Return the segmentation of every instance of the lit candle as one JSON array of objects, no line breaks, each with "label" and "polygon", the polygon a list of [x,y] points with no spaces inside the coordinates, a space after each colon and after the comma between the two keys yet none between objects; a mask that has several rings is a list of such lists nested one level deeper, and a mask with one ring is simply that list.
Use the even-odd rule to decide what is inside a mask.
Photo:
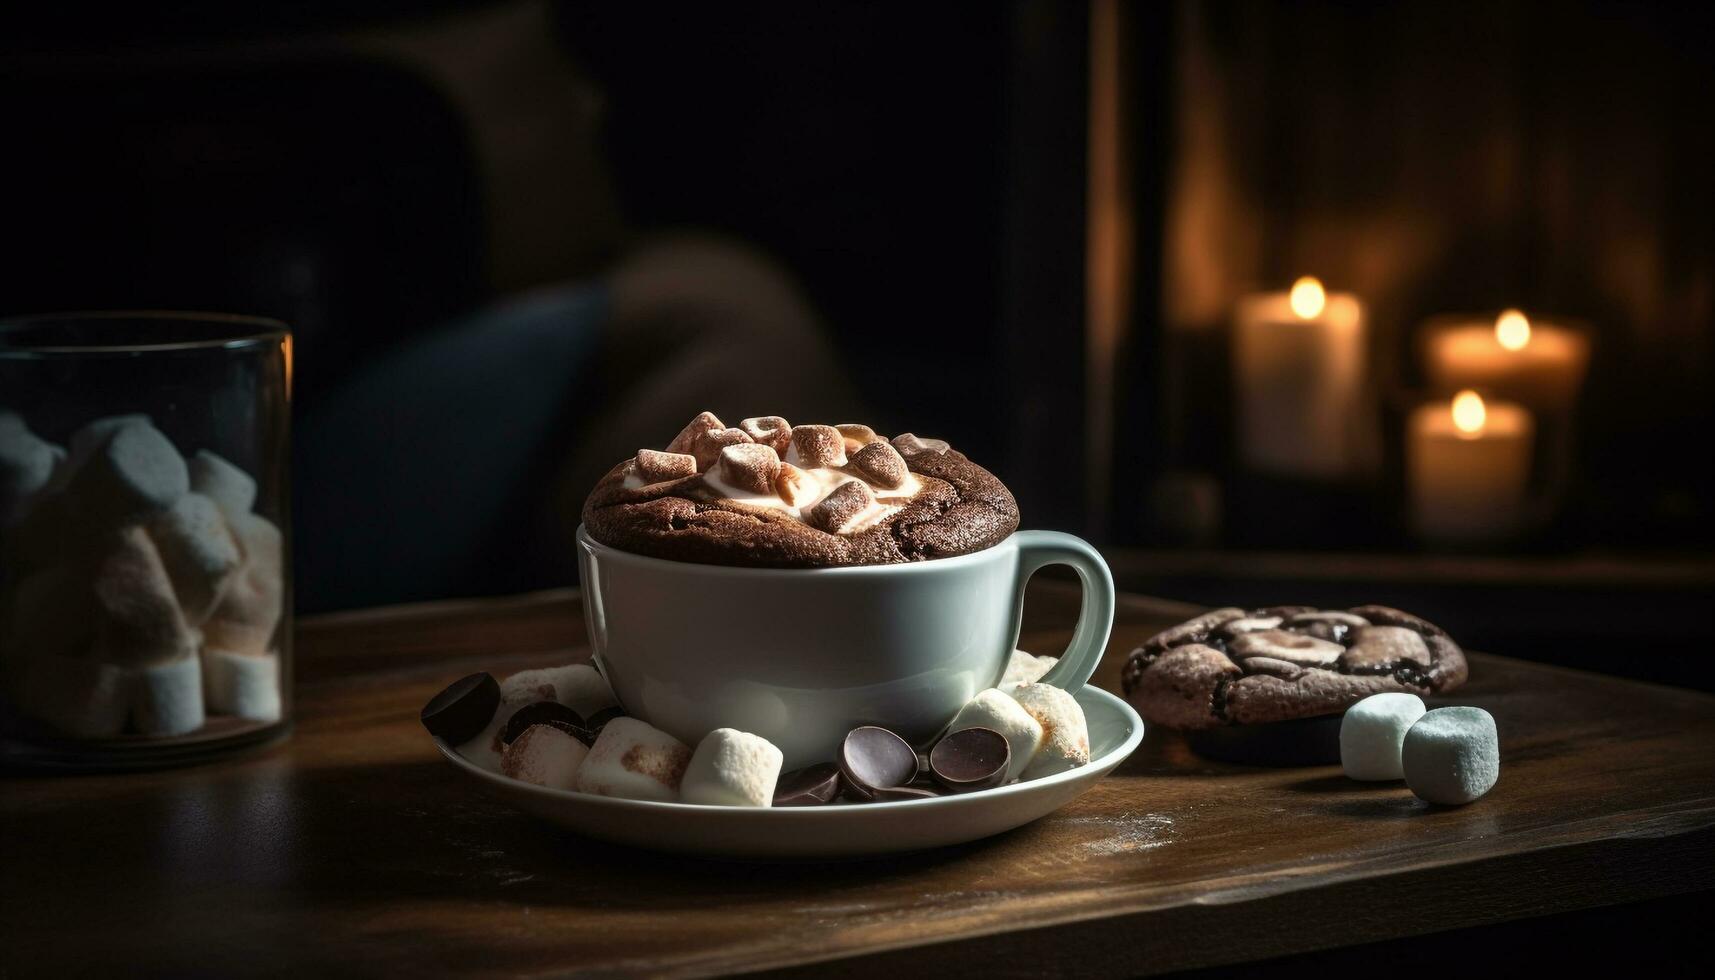
[{"label": "lit candle", "polygon": [[1360,301],[1349,293],[1326,293],[1318,280],[1304,276],[1289,291],[1243,297],[1236,308],[1233,351],[1238,412],[1238,440],[1241,459],[1254,469],[1287,475],[1323,479],[1345,477],[1356,469],[1363,369],[1364,315]]},{"label": "lit candle", "polygon": [[1515,403],[1483,400],[1475,391],[1459,392],[1450,403],[1439,401],[1421,406],[1411,416],[1408,437],[1407,458],[1413,525],[1422,536],[1433,540],[1470,543],[1503,539],[1517,533],[1523,525],[1535,423],[1529,410]]},{"label": "lit candle", "polygon": [[1589,338],[1585,332],[1562,324],[1531,319],[1519,310],[1506,310],[1494,320],[1453,317],[1438,318],[1427,323],[1422,334],[1424,360],[1429,381],[1440,394],[1467,388],[1476,389],[1521,402],[1539,413],[1562,414],[1571,408],[1586,375],[1589,359]]}]

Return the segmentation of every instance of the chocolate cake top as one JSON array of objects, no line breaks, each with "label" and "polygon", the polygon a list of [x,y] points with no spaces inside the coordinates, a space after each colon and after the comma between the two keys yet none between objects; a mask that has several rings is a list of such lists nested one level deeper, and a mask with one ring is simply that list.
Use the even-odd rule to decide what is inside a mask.
[{"label": "chocolate cake top", "polygon": [[1148,721],[1171,728],[1196,730],[1228,725],[1274,722],[1339,712],[1371,694],[1394,691],[1424,694],[1451,690],[1465,681],[1469,670],[1462,650],[1442,629],[1414,615],[1384,606],[1368,605],[1345,610],[1321,610],[1306,606],[1281,606],[1247,611],[1234,607],[1216,609],[1155,635],[1130,654],[1122,672],[1122,688]]},{"label": "chocolate cake top", "polygon": [[861,424],[794,426],[777,416],[750,418],[731,428],[711,413],[703,411],[660,451],[645,448],[604,475],[584,504],[583,521],[594,540],[630,552],[680,561],[760,567],[822,567],[908,562],[967,554],[996,544],[1017,529],[1019,512],[1011,493],[994,476],[942,441],[907,433],[890,440]]}]

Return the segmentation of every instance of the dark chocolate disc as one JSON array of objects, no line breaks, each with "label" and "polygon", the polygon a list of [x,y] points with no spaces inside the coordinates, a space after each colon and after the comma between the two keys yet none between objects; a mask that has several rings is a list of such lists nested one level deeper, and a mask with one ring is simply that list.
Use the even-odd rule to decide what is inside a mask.
[{"label": "dark chocolate disc", "polygon": [[778,780],[773,798],[773,806],[809,806],[825,804],[832,800],[840,793],[840,769],[832,763],[821,763],[782,775]]},{"label": "dark chocolate disc", "polygon": [[961,792],[994,787],[1004,781],[1010,761],[1010,747],[1005,737],[992,729],[976,727],[954,732],[941,739],[933,748],[929,757],[931,773],[938,784],[952,791]]},{"label": "dark chocolate disc", "polygon": [[431,698],[421,711],[420,721],[431,734],[453,745],[461,744],[480,734],[493,718],[501,700],[498,683],[490,674],[483,672],[461,678]]},{"label": "dark chocolate disc", "polygon": [[523,706],[515,711],[503,727],[502,742],[508,745],[532,725],[545,724],[560,729],[568,734],[581,739],[585,731],[585,722],[574,710],[556,701],[540,701]]},{"label": "dark chocolate disc", "polygon": [[903,787],[916,777],[918,761],[916,751],[898,735],[886,729],[875,726],[863,726],[850,731],[842,743],[840,754],[840,771],[848,789],[860,799],[871,799],[877,789]]},{"label": "dark chocolate disc", "polygon": [[942,793],[934,787],[899,786],[897,787],[884,787],[875,789],[867,802],[889,802],[940,797]]}]

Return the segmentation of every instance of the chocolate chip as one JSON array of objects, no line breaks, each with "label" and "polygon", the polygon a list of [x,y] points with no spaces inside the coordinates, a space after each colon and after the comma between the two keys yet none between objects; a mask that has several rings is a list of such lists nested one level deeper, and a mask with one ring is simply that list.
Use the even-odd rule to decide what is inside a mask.
[{"label": "chocolate chip", "polygon": [[903,787],[917,775],[917,755],[910,745],[894,732],[875,726],[864,726],[851,730],[842,743],[840,753],[840,771],[848,790],[859,799],[873,799],[878,790]]},{"label": "chocolate chip", "polygon": [[490,674],[483,672],[461,678],[434,696],[423,708],[420,717],[422,723],[431,734],[453,745],[461,744],[476,736],[488,725],[499,705],[500,695],[498,683]]},{"label": "chocolate chip", "polygon": [[992,729],[977,727],[962,730],[949,734],[935,745],[929,757],[931,771],[936,782],[949,790],[960,792],[989,788],[1000,784],[1005,779],[1010,759],[1010,747],[1005,737]]},{"label": "chocolate chip", "polygon": [[502,742],[508,745],[532,725],[543,724],[551,726],[580,739],[585,730],[585,721],[574,710],[556,701],[539,701],[524,706],[515,711],[504,726]]},{"label": "chocolate chip", "polygon": [[775,807],[824,805],[834,799],[840,792],[840,769],[832,763],[822,763],[782,775],[778,780],[772,802]]}]

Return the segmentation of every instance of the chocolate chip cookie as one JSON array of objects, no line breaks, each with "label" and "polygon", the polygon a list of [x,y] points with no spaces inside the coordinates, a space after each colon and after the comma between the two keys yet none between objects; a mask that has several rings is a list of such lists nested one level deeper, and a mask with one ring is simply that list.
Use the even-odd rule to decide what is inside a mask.
[{"label": "chocolate chip cookie", "polygon": [[889,440],[865,425],[792,425],[778,416],[750,418],[730,427],[706,411],[691,421],[663,450],[646,449],[611,469],[586,499],[582,516],[588,534],[598,542],[627,551],[671,560],[756,567],[825,567],[910,562],[973,553],[998,543],[1017,529],[1019,515],[1015,500],[1002,482],[944,442],[907,433]]},{"label": "chocolate chip cookie", "polygon": [[1125,694],[1149,722],[1191,731],[1293,720],[1337,713],[1371,694],[1393,691],[1427,694],[1451,690],[1466,681],[1468,667],[1462,650],[1442,629],[1415,616],[1389,607],[1366,605],[1342,611],[1299,606],[1272,607],[1250,611],[1230,607],[1214,610],[1160,633],[1131,653],[1121,675]]}]

